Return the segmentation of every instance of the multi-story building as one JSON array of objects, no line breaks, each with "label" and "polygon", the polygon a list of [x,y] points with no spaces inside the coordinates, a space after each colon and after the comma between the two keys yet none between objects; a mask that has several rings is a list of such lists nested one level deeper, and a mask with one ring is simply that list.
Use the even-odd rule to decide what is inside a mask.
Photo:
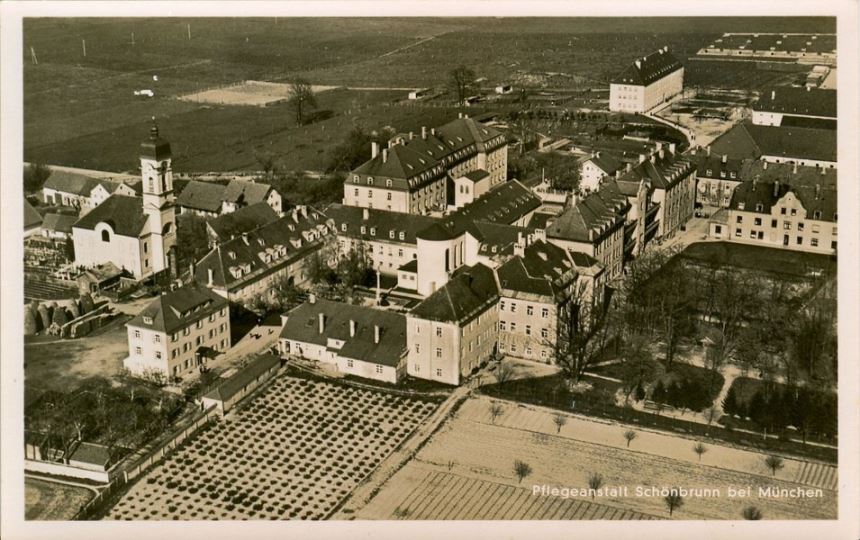
[{"label": "multi-story building", "polygon": [[836,65],[836,34],[768,33],[756,32],[758,33],[725,33],[697,53],[701,56],[725,56],[733,59],[760,60],[792,60],[800,64],[815,64]]},{"label": "multi-story building", "polygon": [[407,315],[407,373],[412,376],[456,385],[495,353],[498,337],[498,309],[499,289],[494,271],[482,263],[469,267],[461,267],[444,286],[426,298]]},{"label": "multi-story building", "polygon": [[823,167],[837,167],[837,143],[836,130],[832,129],[756,125],[749,122],[743,122],[736,125],[713,141],[710,146],[712,153],[738,159],[759,159],[773,163],[785,163]]},{"label": "multi-story building", "polygon": [[507,180],[507,141],[501,132],[461,115],[458,119],[436,129],[422,128],[420,136],[410,134],[392,139],[387,147],[379,151],[377,144],[373,143],[371,159],[352,171],[344,181],[344,205],[387,210],[404,213],[425,214],[435,211],[441,211],[456,203],[454,186],[462,177],[481,171],[487,173],[489,189]]},{"label": "multi-story building", "polygon": [[826,128],[836,129],[837,115],[837,97],[836,90],[830,89],[797,88],[788,86],[776,88],[766,91],[762,95],[752,106],[752,121],[754,125],[773,126]]},{"label": "multi-story building", "polygon": [[291,213],[272,223],[217,244],[213,249],[196,263],[193,274],[196,282],[205,285],[218,294],[232,301],[247,300],[254,296],[268,293],[274,283],[281,280],[291,281],[298,286],[307,284],[310,274],[307,267],[312,256],[334,241],[334,225],[319,211],[303,206],[293,208]]},{"label": "multi-story building", "polygon": [[324,363],[343,373],[390,383],[397,383],[405,373],[407,351],[406,316],[395,312],[315,298],[312,294],[308,300],[283,316],[283,326],[278,344],[282,355],[291,355]]},{"label": "multi-story building", "polygon": [[730,206],[715,214],[710,224],[710,238],[816,253],[835,254],[837,247],[837,203],[835,182],[828,185],[823,174],[821,181],[815,184],[786,184],[778,180],[767,182],[754,179],[743,183],[735,189]]},{"label": "multi-story building", "polygon": [[500,293],[498,312],[499,324],[499,352],[512,356],[548,363],[553,361],[553,344],[556,338],[560,310],[569,309],[571,301],[576,302],[577,272],[566,250],[552,244],[539,240],[517,251],[517,255],[500,266],[497,270]]},{"label": "multi-story building", "polygon": [[176,238],[175,213],[170,144],[159,136],[157,126],[152,126],[150,138],[141,144],[142,197],[113,194],[81,218],[72,228],[76,264],[80,266],[92,266],[110,262],[138,278],[145,278],[171,267]]},{"label": "multi-story building", "polygon": [[663,47],[656,52],[636,60],[631,64],[619,75],[611,80],[610,87],[610,98],[609,105],[610,111],[634,113],[640,113],[648,111],[683,91],[683,81],[684,69],[682,64],[669,52],[668,47]]},{"label": "multi-story building", "polygon": [[269,205],[276,214],[282,215],[285,210],[282,195],[270,185],[265,183],[233,179],[226,186],[215,182],[189,181],[177,198],[177,204],[181,213],[195,214],[204,217],[216,217],[223,214],[234,212],[242,208],[263,202]]},{"label": "multi-story building", "polygon": [[226,299],[203,287],[195,285],[188,285],[181,288],[162,294],[126,324],[128,335],[129,355],[123,362],[125,368],[135,375],[158,373],[166,377],[179,377],[192,373],[209,358],[230,348],[231,344],[229,305]]},{"label": "multi-story building", "polygon": [[123,181],[106,178],[95,178],[76,173],[54,169],[46,181],[42,189],[42,196],[46,204],[70,206],[79,209],[81,215],[85,214],[103,202],[112,194],[122,195],[132,197],[138,195],[133,186]]},{"label": "multi-story building", "polygon": [[279,215],[265,202],[260,202],[249,206],[243,207],[238,210],[206,220],[206,229],[210,247],[214,247],[217,243],[223,242],[275,222],[279,219]]},{"label": "multi-story building", "polygon": [[744,161],[742,159],[730,158],[726,154],[720,155],[712,154],[710,146],[705,150],[698,149],[693,151],[693,158],[696,162],[696,203],[704,206],[721,207],[725,208],[729,206],[734,189],[742,182],[741,169]]},{"label": "multi-story building", "polygon": [[621,170],[625,167],[625,163],[619,158],[608,152],[601,152],[599,151],[592,154],[589,158],[582,162],[580,176],[580,188],[586,191],[593,191],[597,189],[601,181],[606,178],[614,175],[617,171]]}]

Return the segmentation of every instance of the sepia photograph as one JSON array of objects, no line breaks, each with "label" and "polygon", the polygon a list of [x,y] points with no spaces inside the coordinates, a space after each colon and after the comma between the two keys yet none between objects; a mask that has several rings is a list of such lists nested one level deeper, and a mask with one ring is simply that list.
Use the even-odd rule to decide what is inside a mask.
[{"label": "sepia photograph", "polygon": [[498,16],[487,2],[444,7],[357,3],[339,10],[266,4],[244,10],[235,3],[165,3],[49,8],[4,1],[3,82],[3,511],[9,538],[62,537],[96,520],[117,535],[239,534],[269,520],[268,534],[333,537],[403,535],[534,536],[542,525],[582,536],[670,537],[684,521],[735,537],[858,538],[857,208],[857,4],[849,2],[746,14],[736,3],[699,14],[654,1],[655,12],[628,2],[600,17],[565,5],[504,7]]}]

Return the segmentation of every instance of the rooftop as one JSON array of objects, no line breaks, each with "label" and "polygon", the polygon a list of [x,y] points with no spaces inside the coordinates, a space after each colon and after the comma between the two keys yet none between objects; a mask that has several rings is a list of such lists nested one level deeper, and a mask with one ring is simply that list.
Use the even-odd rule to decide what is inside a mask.
[{"label": "rooftop", "polygon": [[182,207],[209,212],[220,213],[223,201],[225,200],[226,186],[217,183],[196,181],[189,181],[177,198],[177,204]]},{"label": "rooftop", "polygon": [[763,126],[744,122],[737,125],[713,141],[711,147],[712,153],[727,155],[731,158],[744,159],[757,159],[763,156],[771,156],[789,159],[805,159],[835,163],[837,159],[836,130],[797,127]]},{"label": "rooftop", "polygon": [[224,201],[241,205],[251,205],[265,201],[269,193],[273,188],[269,184],[233,179],[229,183],[224,190],[223,197]]},{"label": "rooftop", "polygon": [[668,51],[668,47],[663,47],[657,51],[634,61],[619,75],[610,81],[615,84],[648,85],[678,70],[683,68],[682,64]]},{"label": "rooftop", "polygon": [[478,263],[470,267],[462,267],[456,271],[445,285],[426,298],[412,310],[411,315],[417,318],[461,324],[468,321],[485,310],[496,301],[499,295],[499,290],[493,270],[482,264]]},{"label": "rooftop", "polygon": [[143,212],[142,198],[120,195],[111,195],[102,203],[83,216],[74,224],[75,228],[94,230],[99,223],[106,223],[117,235],[137,238],[146,225],[147,217]]},{"label": "rooftop", "polygon": [[136,316],[128,322],[127,326],[143,328],[171,334],[215,313],[228,305],[227,300],[206,288],[195,284],[191,284],[165,293],[154,300]]},{"label": "rooftop", "polygon": [[228,239],[236,235],[251,231],[274,222],[278,219],[277,213],[265,202],[258,202],[229,213],[218,216],[207,221],[209,227],[216,236],[220,239]]},{"label": "rooftop", "polygon": [[547,237],[574,241],[591,243],[601,238],[604,233],[624,221],[624,214],[630,206],[626,196],[621,192],[617,182],[611,179],[602,183],[597,191],[590,193],[576,202],[573,206],[569,207],[557,218],[550,223],[547,229]]},{"label": "rooftop", "polygon": [[205,395],[205,398],[223,402],[229,401],[234,396],[243,390],[247,384],[253,381],[263,374],[280,365],[280,360],[277,356],[270,354],[263,354],[256,357],[233,375],[222,382],[215,388]]},{"label": "rooftop", "polygon": [[563,296],[566,288],[576,277],[573,266],[564,249],[543,241],[539,240],[526,247],[522,255],[510,259],[499,267],[497,271],[500,286],[502,290],[502,295],[509,296],[513,293],[523,293],[548,297],[555,299]]},{"label": "rooftop", "polygon": [[42,228],[48,230],[62,233],[71,234],[72,228],[77,221],[79,217],[72,215],[52,213],[48,213],[44,217]]},{"label": "rooftop", "polygon": [[835,89],[821,89],[786,87],[780,87],[763,91],[761,96],[752,107],[754,111],[781,113],[791,115],[804,115],[831,118],[836,119],[837,107],[837,94]]}]

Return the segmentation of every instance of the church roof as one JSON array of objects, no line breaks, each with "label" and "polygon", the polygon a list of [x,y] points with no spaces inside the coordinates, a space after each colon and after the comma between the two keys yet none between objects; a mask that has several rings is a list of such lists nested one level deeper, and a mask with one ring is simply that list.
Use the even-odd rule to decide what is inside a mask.
[{"label": "church roof", "polygon": [[147,217],[143,212],[141,198],[121,195],[111,195],[101,204],[82,217],[74,224],[74,228],[94,230],[99,223],[106,222],[117,235],[138,238],[147,221]]},{"label": "church roof", "polygon": [[171,151],[170,144],[164,139],[159,137],[157,125],[153,125],[150,131],[150,137],[141,143],[140,150],[140,156],[146,158],[158,160],[166,159],[171,157]]}]

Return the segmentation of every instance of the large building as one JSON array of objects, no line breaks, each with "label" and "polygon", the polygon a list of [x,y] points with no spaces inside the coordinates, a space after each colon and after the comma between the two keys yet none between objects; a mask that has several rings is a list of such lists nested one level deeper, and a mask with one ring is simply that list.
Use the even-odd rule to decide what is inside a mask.
[{"label": "large building", "polygon": [[205,217],[216,217],[223,214],[231,213],[243,208],[263,202],[269,205],[276,214],[283,215],[284,205],[281,194],[270,185],[265,183],[232,179],[227,186],[213,182],[189,181],[177,198],[177,204],[181,213],[190,213]]},{"label": "large building", "polygon": [[836,65],[836,34],[770,33],[757,33],[726,33],[696,53],[701,56],[729,57],[734,60],[743,59],[752,61],[763,60],[793,60],[798,63]]},{"label": "large building", "polygon": [[157,126],[152,126],[150,138],[141,144],[140,153],[142,180],[142,197],[113,194],[81,218],[73,227],[75,261],[77,265],[87,267],[109,262],[128,272],[136,278],[145,278],[170,267],[172,254],[176,241],[176,233],[170,144],[159,136]]},{"label": "large building", "polygon": [[595,191],[602,180],[608,177],[614,176],[617,171],[622,170],[625,166],[625,162],[618,157],[611,153],[598,151],[593,153],[589,158],[582,162],[580,170],[580,188],[587,192]]},{"label": "large building", "polygon": [[310,299],[283,316],[285,320],[279,339],[279,347],[282,355],[290,355],[323,363],[341,373],[392,383],[397,383],[405,373],[407,351],[406,316],[395,312],[315,298],[312,294]]},{"label": "large building", "polygon": [[803,182],[797,178],[792,185],[778,179],[767,181],[753,179],[743,183],[734,190],[730,206],[714,215],[710,223],[710,238],[816,253],[835,254],[837,247],[837,203],[835,177],[829,178],[824,174],[820,174],[820,183]]},{"label": "large building", "polygon": [[759,159],[775,163],[786,163],[824,167],[837,167],[837,143],[836,130],[831,129],[756,125],[749,122],[743,122],[736,125],[713,141],[710,146],[712,153],[736,159]]},{"label": "large building", "polygon": [[758,125],[771,126],[825,128],[836,129],[837,121],[837,90],[787,87],[780,87],[765,91],[759,99],[752,105],[752,123]]},{"label": "large building", "polygon": [[634,113],[646,112],[667,101],[674,96],[682,92],[684,71],[683,65],[669,52],[668,47],[663,47],[656,52],[635,60],[620,74],[611,80],[610,87],[610,96],[609,105],[610,111]]},{"label": "large building", "polygon": [[734,190],[743,180],[740,173],[744,160],[736,158],[730,158],[726,155],[712,154],[710,146],[705,150],[697,149],[692,152],[692,156],[696,163],[696,202],[702,206],[723,207],[728,207]]},{"label": "large building", "polygon": [[114,194],[118,195],[133,196],[139,195],[131,184],[122,181],[109,178],[95,178],[77,173],[53,169],[42,189],[43,200],[49,205],[58,205],[69,206],[79,209],[82,216],[106,200],[109,196]]},{"label": "large building", "polygon": [[[465,201],[465,190],[475,183],[482,189],[495,187],[507,180],[507,142],[503,133],[462,115],[460,118],[435,129],[422,128],[420,135],[412,133],[392,139],[387,147],[380,151],[374,142],[371,159],[352,171],[344,181],[344,205],[386,210],[403,213],[424,214],[444,210],[450,205]],[[460,197],[455,197],[455,187],[463,190]]]},{"label": "large building", "polygon": [[155,373],[174,378],[194,373],[209,358],[230,348],[231,342],[229,307],[227,300],[203,287],[195,285],[188,285],[161,295],[127,323],[129,355],[123,362],[125,368],[135,375],[146,375]]}]

